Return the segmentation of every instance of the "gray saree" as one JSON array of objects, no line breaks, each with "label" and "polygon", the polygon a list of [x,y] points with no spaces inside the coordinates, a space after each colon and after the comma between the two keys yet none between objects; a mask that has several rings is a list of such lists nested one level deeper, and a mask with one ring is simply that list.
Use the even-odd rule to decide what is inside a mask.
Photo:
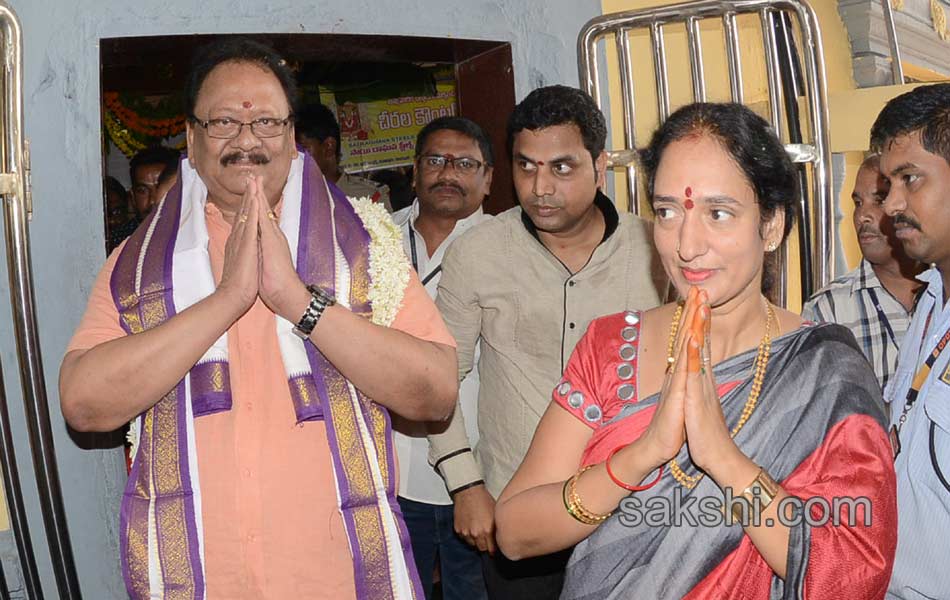
[{"label": "gray saree", "polygon": [[[693,489],[685,489],[667,471],[655,487],[627,498],[616,513],[576,547],[568,566],[562,599],[771,598],[883,598],[890,574],[896,542],[896,503],[893,465],[885,431],[886,417],[874,374],[848,330],[836,325],[806,326],[773,340],[771,357],[756,410],[735,439],[740,449],[798,499],[868,498],[871,508],[871,525],[866,527],[862,511],[854,525],[821,524],[821,506],[805,506],[812,518],[806,520],[801,510],[792,512],[798,522],[790,528],[786,579],[774,575],[740,525],[696,519],[701,499],[715,499],[707,507],[722,506],[724,493],[710,477],[703,477]],[[636,386],[636,336],[628,331],[639,326],[636,312],[605,317],[594,322],[578,346],[553,399],[595,429],[584,463],[602,461],[606,449],[635,439],[650,420],[659,394],[637,401],[624,386]],[[754,349],[716,365],[714,371],[727,424],[736,424],[752,384]],[[682,505],[690,505],[694,519],[684,518],[678,523],[654,510],[654,519],[630,512],[638,507],[669,507],[678,494]],[[699,475],[684,445],[676,459],[688,475]]]}]

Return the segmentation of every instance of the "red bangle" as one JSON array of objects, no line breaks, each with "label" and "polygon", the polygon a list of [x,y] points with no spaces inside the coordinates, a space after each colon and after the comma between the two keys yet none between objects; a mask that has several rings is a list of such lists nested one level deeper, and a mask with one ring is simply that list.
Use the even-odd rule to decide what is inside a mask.
[{"label": "red bangle", "polygon": [[625,445],[619,445],[612,450],[606,459],[605,464],[607,473],[613,482],[618,486],[624,489],[634,492],[644,491],[651,488],[657,484],[661,478],[663,473],[663,465],[661,464],[658,469],[658,473],[655,479],[651,482],[647,484],[638,486],[630,485],[624,482],[615,476],[610,466],[610,460],[618,451],[627,446]]}]

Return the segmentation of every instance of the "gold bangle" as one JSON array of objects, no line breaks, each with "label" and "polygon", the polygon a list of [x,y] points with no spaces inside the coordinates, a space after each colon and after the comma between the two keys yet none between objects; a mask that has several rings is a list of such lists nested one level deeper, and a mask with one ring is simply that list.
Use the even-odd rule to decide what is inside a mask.
[{"label": "gold bangle", "polygon": [[[744,498],[749,507],[750,513],[753,508],[758,508],[758,514],[764,512],[773,501],[781,488],[779,484],[764,470],[761,466],[755,479],[743,490],[739,497]],[[733,503],[732,510],[734,519],[739,523],[741,519],[741,508],[737,505]]]},{"label": "gold bangle", "polygon": [[590,511],[584,507],[580,497],[577,492],[576,487],[577,481],[582,474],[594,466],[590,465],[579,471],[567,481],[566,481],[562,490],[562,498],[569,514],[576,520],[586,525],[598,525],[604,522],[612,515],[613,511],[603,514],[597,514]]},{"label": "gold bangle", "polygon": [[581,515],[577,508],[571,500],[569,500],[569,495],[568,490],[570,485],[573,480],[573,477],[565,481],[562,491],[562,498],[565,507],[569,515],[577,521],[583,524],[588,525],[594,524],[588,519]]}]

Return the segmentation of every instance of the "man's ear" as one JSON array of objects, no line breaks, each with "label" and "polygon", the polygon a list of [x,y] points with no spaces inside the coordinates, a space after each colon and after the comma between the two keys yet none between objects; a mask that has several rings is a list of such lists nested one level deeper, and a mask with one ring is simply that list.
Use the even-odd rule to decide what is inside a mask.
[{"label": "man's ear", "polygon": [[483,191],[484,196],[489,196],[492,181],[493,171],[493,167],[488,165],[484,165],[485,175]]}]

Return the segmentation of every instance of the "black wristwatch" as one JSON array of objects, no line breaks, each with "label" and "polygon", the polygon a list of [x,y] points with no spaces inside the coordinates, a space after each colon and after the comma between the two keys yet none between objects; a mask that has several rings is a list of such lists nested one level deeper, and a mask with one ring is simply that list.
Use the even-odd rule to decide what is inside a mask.
[{"label": "black wristwatch", "polygon": [[313,285],[308,285],[307,289],[311,294],[311,300],[305,312],[292,331],[299,337],[305,340],[309,337],[326,308],[335,304],[336,300],[333,296],[317,286]]}]

